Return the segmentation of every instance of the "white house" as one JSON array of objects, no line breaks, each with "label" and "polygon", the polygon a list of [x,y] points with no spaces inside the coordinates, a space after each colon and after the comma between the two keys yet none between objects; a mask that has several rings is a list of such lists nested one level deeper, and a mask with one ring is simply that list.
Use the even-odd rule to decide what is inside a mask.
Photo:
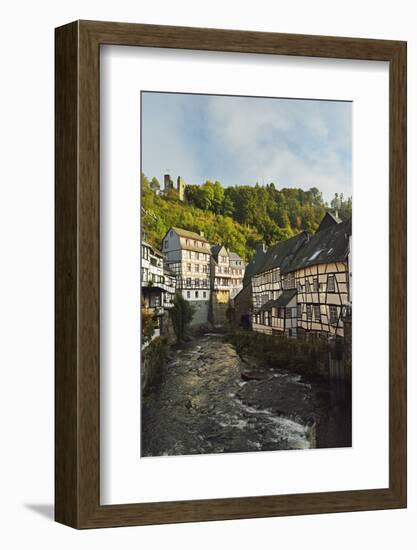
[{"label": "white house", "polygon": [[315,234],[310,236],[304,233],[275,245],[267,251],[260,251],[257,259],[251,263],[252,301],[252,325],[254,330],[268,334],[279,333],[295,336],[300,333],[324,334],[331,337],[344,336],[344,318],[351,315],[351,275],[350,271],[351,221],[344,222],[327,212]]},{"label": "white house", "polygon": [[208,323],[209,315],[209,308],[211,296],[210,283],[210,260],[211,252],[210,243],[205,239],[204,235],[178,228],[173,227],[168,230],[162,242],[162,249],[167,267],[176,276],[177,290],[181,291],[183,297],[193,305],[194,313],[192,325]]}]

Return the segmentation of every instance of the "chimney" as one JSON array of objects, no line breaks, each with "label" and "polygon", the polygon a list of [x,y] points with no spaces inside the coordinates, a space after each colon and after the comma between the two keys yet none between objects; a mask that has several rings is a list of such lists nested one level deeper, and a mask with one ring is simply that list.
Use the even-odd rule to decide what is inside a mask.
[{"label": "chimney", "polygon": [[199,233],[200,236],[204,238],[205,237],[204,232],[200,230]]},{"label": "chimney", "polygon": [[266,246],[264,242],[262,241],[260,241],[256,243],[256,253],[261,252],[265,253],[266,251]]}]

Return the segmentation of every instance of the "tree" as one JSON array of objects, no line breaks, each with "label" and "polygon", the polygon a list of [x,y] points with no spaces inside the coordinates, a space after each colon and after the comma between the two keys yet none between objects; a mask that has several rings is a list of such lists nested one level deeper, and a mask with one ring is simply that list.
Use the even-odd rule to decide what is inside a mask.
[{"label": "tree", "polygon": [[142,309],[141,319],[142,323],[142,340],[144,345],[151,341],[155,331],[157,327],[157,321],[155,316],[151,312],[146,309]]},{"label": "tree", "polygon": [[174,331],[178,342],[183,341],[186,336],[188,331],[188,327],[193,317],[194,313],[194,308],[185,300],[180,292],[177,293],[174,299],[174,303],[173,307],[169,311],[169,315],[172,322]]},{"label": "tree", "polygon": [[159,180],[155,177],[153,177],[150,183],[150,188],[155,192],[159,192],[160,188],[160,184]]}]

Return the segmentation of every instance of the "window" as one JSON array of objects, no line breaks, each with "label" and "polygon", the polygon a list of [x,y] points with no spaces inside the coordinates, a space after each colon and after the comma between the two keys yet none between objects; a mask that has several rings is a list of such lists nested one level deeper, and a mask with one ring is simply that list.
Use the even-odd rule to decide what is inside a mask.
[{"label": "window", "polygon": [[195,279],[195,287],[198,288],[199,288],[200,284],[200,280],[199,279]]},{"label": "window", "polygon": [[199,273],[200,269],[199,268],[199,264],[195,264],[195,272]]},{"label": "window", "polygon": [[315,320],[320,322],[321,321],[321,317],[320,306],[318,305],[314,305],[314,318]]},{"label": "window", "polygon": [[173,230],[171,230],[170,232],[170,236],[172,239],[173,235]]},{"label": "window", "polygon": [[285,317],[288,319],[292,317],[292,309],[293,308],[287,307],[285,309]]},{"label": "window", "polygon": [[336,290],[336,285],[335,276],[333,275],[328,275],[327,286],[327,291],[330,292],[335,292]]},{"label": "window", "polygon": [[207,294],[205,290],[203,293],[203,298],[206,298]]},{"label": "window", "polygon": [[329,321],[331,325],[337,324],[338,320],[338,310],[337,306],[332,305],[330,306],[329,307]]},{"label": "window", "polygon": [[199,296],[199,292],[197,291],[195,291],[195,298],[198,298]]},{"label": "window", "polygon": [[187,298],[190,299],[190,291],[187,291]]},{"label": "window", "polygon": [[191,278],[187,278],[186,281],[186,285],[187,287],[191,287]]},{"label": "window", "polygon": [[318,278],[314,278],[313,281],[313,290],[314,292],[318,292],[319,290],[319,285]]},{"label": "window", "polygon": [[166,239],[164,242],[164,248],[167,249],[168,247],[168,242]]},{"label": "window", "polygon": [[190,272],[191,272],[191,265],[189,262],[187,265],[187,271]]},{"label": "window", "polygon": [[307,319],[310,320],[312,319],[312,306],[311,304],[307,304],[306,309],[307,307]]},{"label": "window", "polygon": [[278,318],[284,318],[284,309],[286,308],[279,307],[278,310]]},{"label": "window", "polygon": [[311,292],[311,284],[309,280],[307,278],[306,282],[305,287],[306,285],[306,292]]},{"label": "window", "polygon": [[297,318],[300,319],[302,318],[302,306],[303,305],[299,304],[297,306]]}]

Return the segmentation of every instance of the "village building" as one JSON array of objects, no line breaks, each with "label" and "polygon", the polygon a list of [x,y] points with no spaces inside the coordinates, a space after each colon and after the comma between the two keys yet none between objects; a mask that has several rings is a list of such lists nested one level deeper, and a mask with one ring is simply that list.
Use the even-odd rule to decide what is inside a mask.
[{"label": "village building", "polygon": [[226,249],[222,244],[211,245],[202,233],[197,233],[179,228],[171,227],[162,241],[162,249],[166,266],[175,274],[177,282],[177,288],[183,296],[194,307],[194,313],[191,325],[199,325],[211,322],[216,325],[223,324],[227,318],[227,312],[233,298],[242,289],[243,277],[246,264],[239,255]]},{"label": "village building", "polygon": [[242,290],[243,286],[243,278],[245,271],[246,266],[246,262],[236,253],[232,251],[229,251],[229,265],[231,281],[230,298],[233,300],[238,293]]},{"label": "village building", "polygon": [[253,305],[252,326],[253,330],[269,334],[276,332],[283,332],[291,336],[295,335],[296,323],[296,296],[283,287],[281,270],[288,266],[308,238],[307,233],[303,232],[296,236],[276,244],[266,251],[262,250],[261,257],[255,262],[256,266],[253,270],[251,279],[252,283],[252,299]]},{"label": "village building", "polygon": [[[250,310],[253,330],[268,334],[284,334],[291,337],[303,334],[322,335],[333,337],[344,336],[344,324],[350,322],[351,310],[351,271],[350,267],[351,221],[344,222],[327,212],[315,234],[311,236],[304,232],[290,239],[278,243],[267,251],[260,247],[249,264],[245,274],[244,283],[250,278],[252,299]],[[235,301],[237,309],[241,300],[240,293]]]},{"label": "village building", "polygon": [[173,227],[168,230],[162,242],[162,249],[167,267],[176,275],[177,289],[182,295],[194,308],[192,325],[204,324],[208,322],[211,293],[210,275],[211,251],[210,243],[205,239],[204,235],[178,228]]},{"label": "village building", "polygon": [[297,323],[298,331],[319,334],[324,334],[335,337],[345,335],[344,322],[351,317],[351,276],[350,272],[351,220],[345,222],[327,213],[316,232],[300,250],[294,259],[283,271],[283,284],[285,288],[296,290],[297,308]]},{"label": "village building", "polygon": [[229,254],[226,248],[221,244],[211,246],[211,260],[210,269],[211,289],[210,320],[215,325],[223,324],[227,319],[227,310],[230,303],[231,279]]},{"label": "village building", "polygon": [[163,255],[148,243],[142,240],[141,247],[141,308],[154,316],[156,325],[154,333],[154,337],[159,336],[163,327],[163,319],[166,314],[166,310],[172,307],[176,289],[176,279],[175,274],[164,265]]}]

